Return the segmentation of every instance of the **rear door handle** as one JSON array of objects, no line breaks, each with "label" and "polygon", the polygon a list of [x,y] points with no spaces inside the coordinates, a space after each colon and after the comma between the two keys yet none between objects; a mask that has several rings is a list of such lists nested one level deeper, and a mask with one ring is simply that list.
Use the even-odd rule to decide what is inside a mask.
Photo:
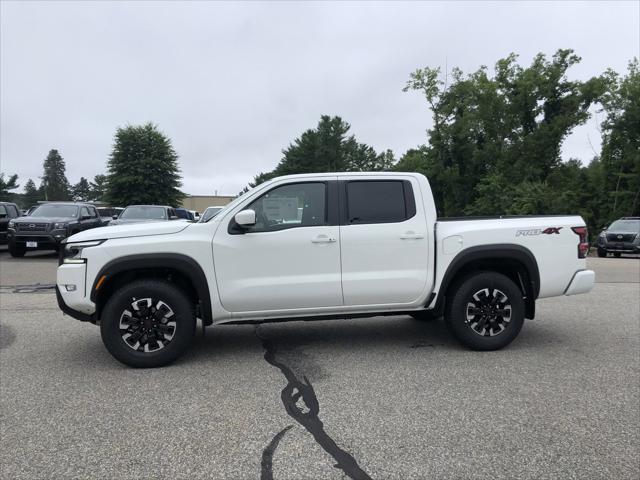
[{"label": "rear door handle", "polygon": [[401,235],[400,234],[400,239],[404,240],[411,239],[420,239],[424,238],[424,235],[410,231],[408,231]]},{"label": "rear door handle", "polygon": [[326,235],[319,235],[317,236],[310,241],[313,243],[333,243],[337,240]]}]

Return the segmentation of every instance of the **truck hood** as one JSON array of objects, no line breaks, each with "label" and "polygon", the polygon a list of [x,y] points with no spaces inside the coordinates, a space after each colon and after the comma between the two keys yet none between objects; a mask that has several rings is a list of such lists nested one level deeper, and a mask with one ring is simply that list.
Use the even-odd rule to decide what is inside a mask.
[{"label": "truck hood", "polygon": [[192,224],[186,222],[170,221],[163,222],[139,223],[127,225],[106,226],[95,228],[78,233],[68,238],[67,242],[77,242],[93,240],[133,237],[170,234],[178,233]]}]

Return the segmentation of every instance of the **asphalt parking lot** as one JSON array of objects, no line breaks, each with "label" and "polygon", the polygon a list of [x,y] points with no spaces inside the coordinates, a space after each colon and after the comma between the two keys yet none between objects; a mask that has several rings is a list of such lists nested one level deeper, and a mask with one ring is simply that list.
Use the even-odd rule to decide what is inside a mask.
[{"label": "asphalt parking lot", "polygon": [[[421,322],[405,317],[214,327],[199,335],[191,352],[169,368],[136,371],[120,365],[103,348],[97,327],[62,316],[49,285],[55,282],[56,255],[29,254],[23,259],[13,259],[0,250],[0,477],[7,479],[32,478],[134,478],[329,479],[353,478],[398,479],[526,478],[545,479],[639,479],[640,473],[640,258],[588,259],[599,281],[591,294],[538,301],[537,319],[527,322],[519,338],[504,351],[481,353],[464,350],[450,338],[442,321]],[[306,404],[296,397],[296,392],[305,394]]]}]

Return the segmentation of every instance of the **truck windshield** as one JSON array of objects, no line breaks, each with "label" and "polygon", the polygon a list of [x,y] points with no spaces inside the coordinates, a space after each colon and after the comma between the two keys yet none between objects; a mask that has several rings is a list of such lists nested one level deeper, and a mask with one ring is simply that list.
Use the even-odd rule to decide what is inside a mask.
[{"label": "truck windshield", "polygon": [[29,215],[32,217],[76,217],[78,212],[78,207],[73,205],[66,205],[46,204],[38,207]]},{"label": "truck windshield", "polygon": [[127,207],[122,213],[119,218],[124,219],[166,219],[164,207],[148,206],[133,206],[131,207]]},{"label": "truck windshield", "polygon": [[205,211],[201,218],[200,222],[203,223],[208,221],[212,218],[216,216],[224,207],[208,207]]},{"label": "truck windshield", "polygon": [[611,224],[608,230],[612,230],[623,232],[629,232],[640,233],[640,220],[617,220]]}]

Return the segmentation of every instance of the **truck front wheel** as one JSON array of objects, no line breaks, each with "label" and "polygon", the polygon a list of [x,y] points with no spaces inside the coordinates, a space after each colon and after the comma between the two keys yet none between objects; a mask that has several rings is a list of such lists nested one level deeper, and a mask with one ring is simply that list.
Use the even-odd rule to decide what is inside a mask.
[{"label": "truck front wheel", "polygon": [[454,336],[464,345],[475,350],[496,350],[504,347],[513,341],[519,333],[524,321],[525,307],[522,293],[516,284],[506,276],[495,272],[479,272],[464,278],[453,287],[453,294],[449,296],[446,308],[445,318]]},{"label": "truck front wheel", "polygon": [[9,242],[8,248],[10,255],[15,258],[20,258],[25,256],[26,250],[25,248],[20,248],[15,245],[16,244],[10,243]]},{"label": "truck front wheel", "polygon": [[189,346],[193,338],[196,325],[194,306],[185,293],[178,287],[164,281],[149,279],[135,281],[118,289],[109,299],[102,312],[100,323],[101,336],[106,349],[120,362],[133,367],[149,368],[163,366],[177,359]]}]

